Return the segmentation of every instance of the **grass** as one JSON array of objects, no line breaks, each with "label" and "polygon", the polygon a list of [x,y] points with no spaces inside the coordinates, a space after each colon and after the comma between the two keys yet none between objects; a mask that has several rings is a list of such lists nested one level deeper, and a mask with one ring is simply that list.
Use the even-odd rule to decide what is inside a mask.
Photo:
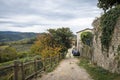
[{"label": "grass", "polygon": [[30,49],[32,45],[33,44],[21,44],[17,45],[12,45],[13,49],[14,48],[19,52],[26,52],[30,51]]},{"label": "grass", "polygon": [[55,71],[55,68],[59,65],[57,64],[55,65],[54,65],[51,67],[47,69],[46,70],[47,73],[49,73],[53,71],[54,69]]},{"label": "grass", "polygon": [[90,75],[94,80],[120,80],[120,75],[114,73],[110,73],[110,72],[100,67],[90,64],[88,59],[82,58],[80,60],[79,66],[81,66],[85,68]]}]

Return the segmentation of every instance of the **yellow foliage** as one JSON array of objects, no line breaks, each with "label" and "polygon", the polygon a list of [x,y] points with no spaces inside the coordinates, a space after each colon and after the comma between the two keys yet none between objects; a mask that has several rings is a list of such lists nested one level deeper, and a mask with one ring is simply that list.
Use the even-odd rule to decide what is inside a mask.
[{"label": "yellow foliage", "polygon": [[43,34],[45,35],[40,35],[37,37],[37,41],[35,43],[32,47],[31,50],[33,51],[31,52],[41,56],[41,58],[45,58],[49,57],[53,56],[51,57],[58,55],[56,54],[60,54],[59,53],[62,48],[63,47],[57,44],[56,43],[55,41],[50,34]]}]

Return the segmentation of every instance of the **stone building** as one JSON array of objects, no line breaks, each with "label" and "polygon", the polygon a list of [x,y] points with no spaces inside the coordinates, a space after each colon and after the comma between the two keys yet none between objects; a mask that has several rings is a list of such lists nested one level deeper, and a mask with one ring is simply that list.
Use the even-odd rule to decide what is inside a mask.
[{"label": "stone building", "polygon": [[[93,29],[87,28],[86,29],[76,32],[77,34],[77,50],[80,52],[81,56],[87,57],[86,56],[88,55],[89,49],[88,50],[89,47],[88,46],[83,44],[81,40],[81,33],[84,32],[88,32],[86,31],[93,32]],[[87,50],[86,51],[86,49],[87,49]]]}]

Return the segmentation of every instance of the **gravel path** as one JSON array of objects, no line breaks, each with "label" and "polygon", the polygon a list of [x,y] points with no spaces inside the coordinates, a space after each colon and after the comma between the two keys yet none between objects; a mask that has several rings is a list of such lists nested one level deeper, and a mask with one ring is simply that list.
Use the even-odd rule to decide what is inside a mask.
[{"label": "gravel path", "polygon": [[86,70],[80,67],[76,64],[79,60],[75,58],[69,58],[71,59],[66,59],[62,61],[58,67],[52,72],[47,74],[48,75],[43,75],[42,78],[38,79],[39,80],[92,80],[89,75],[86,71]]},{"label": "gravel path", "polygon": [[93,80],[86,71],[86,70],[81,67],[80,67],[76,64],[80,61],[78,59],[73,57],[74,56],[69,56],[72,54],[70,53],[72,48],[68,50],[69,59],[67,55],[67,58],[61,61],[59,65],[54,71],[44,75],[40,78],[36,80]]}]

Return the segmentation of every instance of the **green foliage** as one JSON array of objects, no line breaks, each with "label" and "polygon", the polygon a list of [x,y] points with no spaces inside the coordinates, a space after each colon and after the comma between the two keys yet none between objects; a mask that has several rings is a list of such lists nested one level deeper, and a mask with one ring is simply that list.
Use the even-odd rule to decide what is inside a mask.
[{"label": "green foliage", "polygon": [[90,32],[82,32],[80,37],[81,37],[82,42],[87,45],[91,46],[93,38],[93,34]]},{"label": "green foliage", "polygon": [[41,58],[46,58],[52,56],[54,56],[60,53],[62,53],[66,51],[67,51],[67,49],[71,47],[71,43],[72,41],[71,40],[73,35],[69,28],[59,28],[57,29],[49,29],[48,32],[50,33],[44,33],[43,35],[39,35],[37,38],[37,40],[34,45],[33,45],[31,49],[31,53],[33,54],[33,53],[41,56]]},{"label": "green foliage", "polygon": [[29,52],[32,45],[36,40],[36,38],[31,38],[29,39],[25,39],[17,41],[7,42],[0,42],[0,49],[6,46],[12,47],[15,48],[18,53],[20,53]]},{"label": "green foliage", "polygon": [[[89,63],[89,60],[84,58],[81,58],[80,61],[79,65],[85,68],[94,80],[117,80],[117,79],[120,75],[114,73],[110,73],[110,72],[102,68]],[[118,80],[119,80],[119,79],[118,78]]]},{"label": "green foliage", "polygon": [[0,62],[4,62],[16,59],[17,57],[17,53],[15,49],[11,47],[7,47],[4,49],[0,49]]},{"label": "green foliage", "polygon": [[101,25],[100,25],[102,28],[102,33],[101,38],[102,48],[104,51],[104,48],[108,50],[107,51],[109,50],[109,46],[111,41],[113,32],[114,32],[114,28],[118,18],[120,15],[120,6],[118,6],[110,10],[101,17]]},{"label": "green foliage", "polygon": [[30,51],[30,47],[31,49],[32,44],[24,43],[26,44],[14,44],[14,42],[11,43],[11,41],[9,46],[9,42],[7,43],[2,46],[0,46],[0,60],[1,64],[3,62],[14,60],[20,58],[18,59],[23,58],[30,56],[31,56]]},{"label": "green foliage", "polygon": [[113,8],[112,7],[117,5],[120,4],[120,0],[98,0],[98,4],[97,5],[98,7],[103,9],[105,11],[109,9],[109,8]]},{"label": "green foliage", "polygon": [[20,58],[18,59],[23,58],[30,56],[30,53],[26,52],[21,52],[17,53],[17,58]]},{"label": "green foliage", "polygon": [[62,45],[63,46],[62,51],[64,51],[62,52],[67,51],[67,49],[71,47],[71,43],[73,43],[71,41],[73,37],[73,34],[69,28],[66,28],[62,27],[64,28],[52,29],[48,29],[48,32],[52,35],[54,39],[57,43],[58,44]]}]

